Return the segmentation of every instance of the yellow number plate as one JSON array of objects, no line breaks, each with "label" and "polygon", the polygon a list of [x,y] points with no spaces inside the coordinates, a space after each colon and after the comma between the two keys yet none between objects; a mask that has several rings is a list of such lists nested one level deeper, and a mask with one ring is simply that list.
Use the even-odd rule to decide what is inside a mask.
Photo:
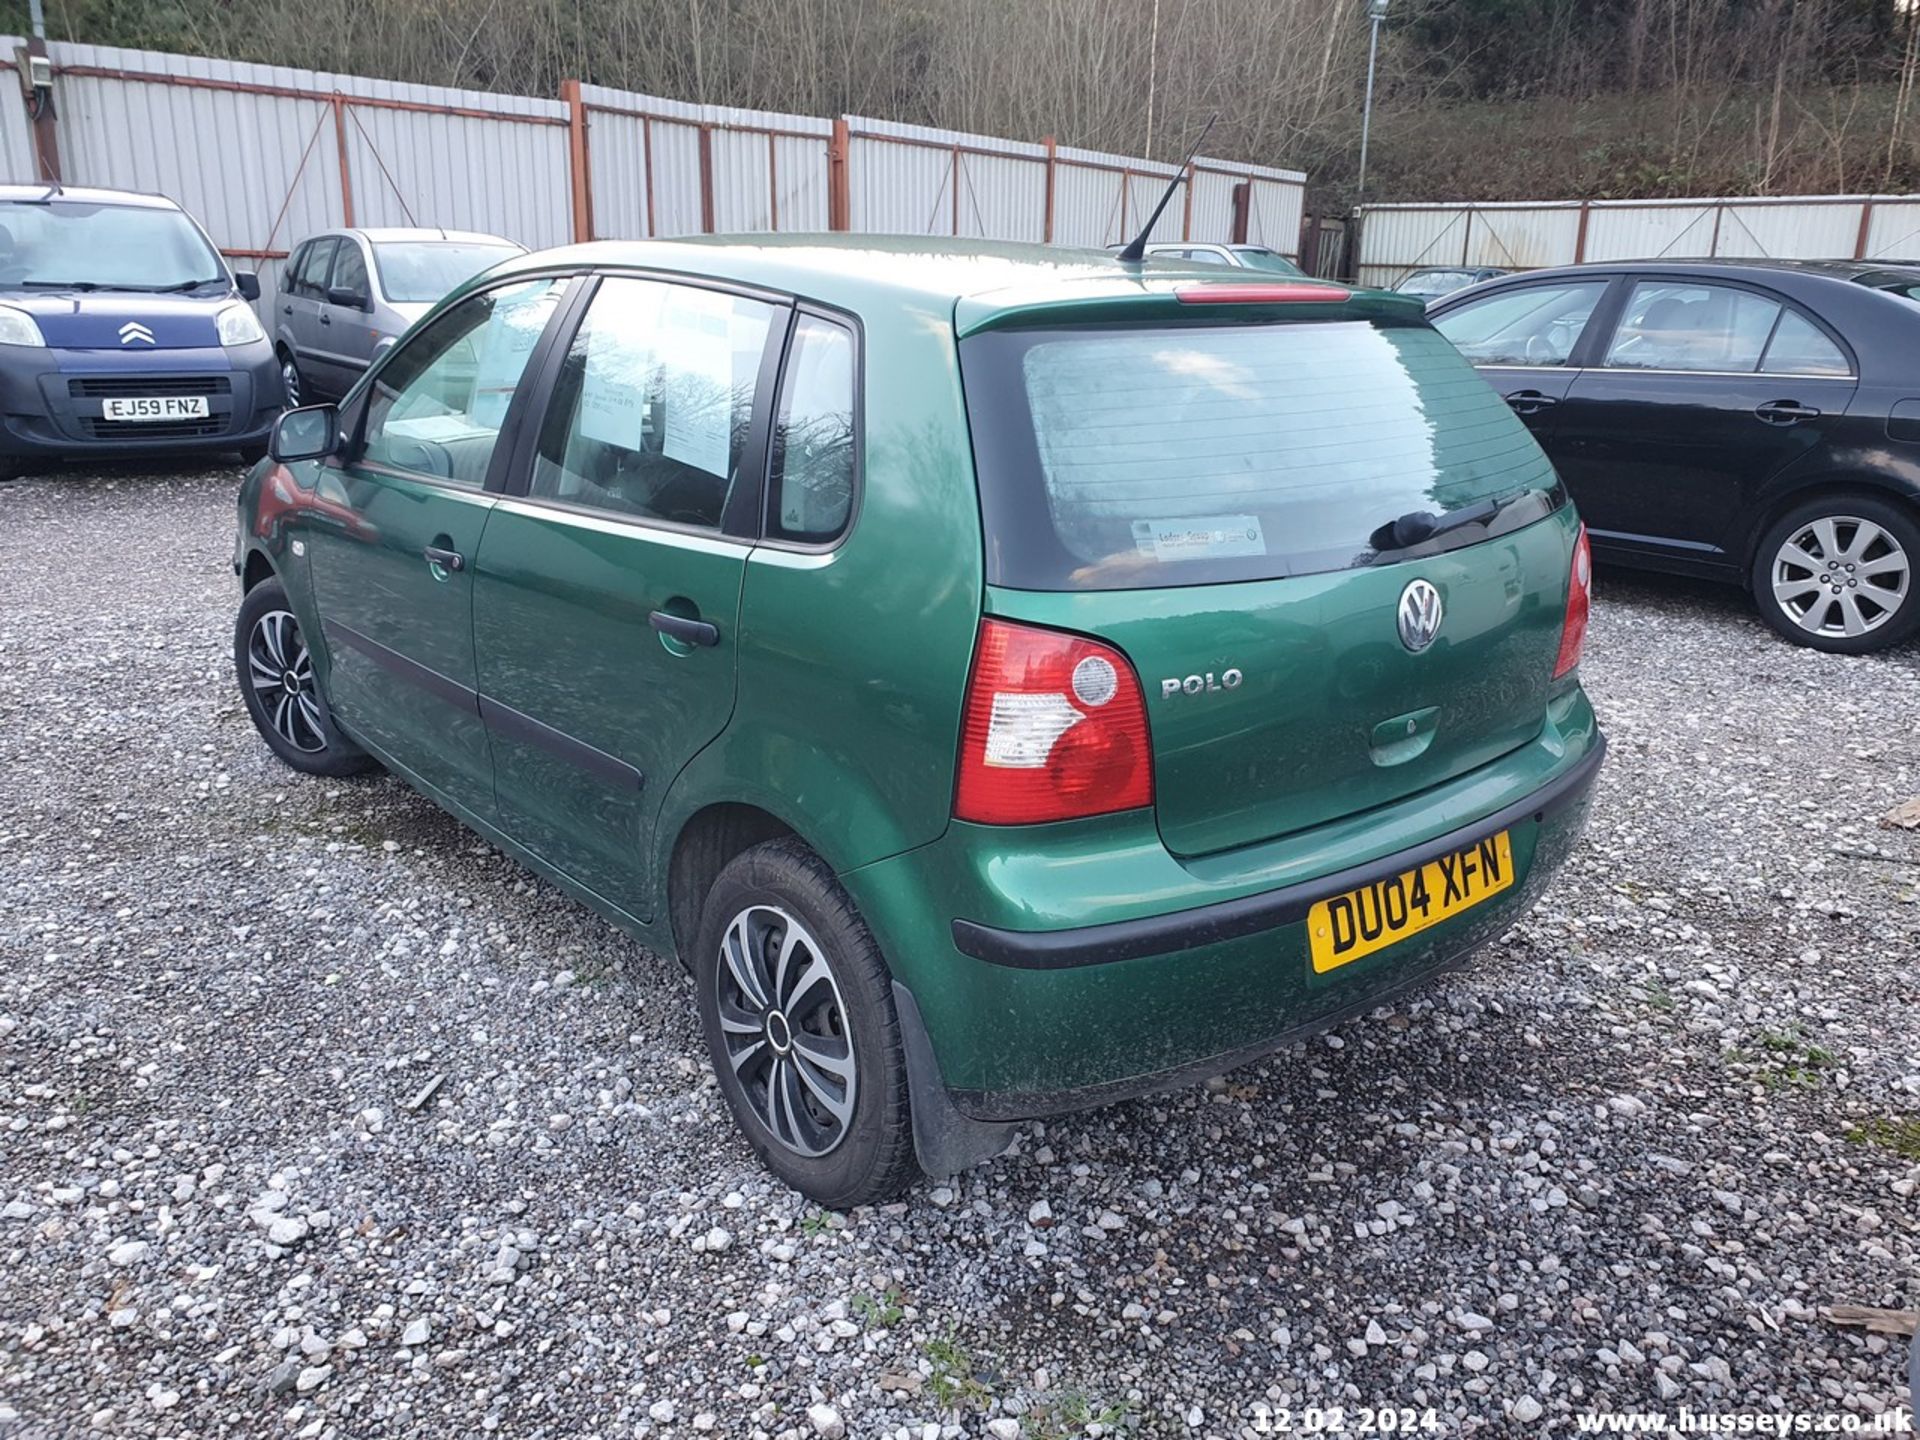
[{"label": "yellow number plate", "polygon": [[1503,831],[1467,848],[1391,878],[1315,904],[1307,917],[1311,959],[1315,973],[1323,973],[1396,943],[1472,906],[1509,887],[1514,880],[1509,835]]}]

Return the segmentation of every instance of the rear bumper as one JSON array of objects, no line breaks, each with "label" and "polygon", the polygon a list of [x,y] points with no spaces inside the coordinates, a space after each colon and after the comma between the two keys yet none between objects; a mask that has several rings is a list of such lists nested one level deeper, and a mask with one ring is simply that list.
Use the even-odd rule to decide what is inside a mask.
[{"label": "rear bumper", "polygon": [[[117,352],[0,346],[0,455],[22,458],[93,458],[239,450],[265,443],[282,405],[281,381],[270,343],[264,341],[245,347]],[[157,422],[107,421],[104,401],[111,395],[204,395],[209,413],[203,419]]]},{"label": "rear bumper", "polygon": [[[1576,690],[1531,745],[1473,774],[1361,818],[1241,854],[1181,862],[1161,848],[1148,819],[1121,817],[1013,832],[957,824],[933,844],[843,876],[914,1005],[902,1018],[926,1056],[919,1085],[938,1075],[939,1102],[971,1122],[1003,1122],[1060,1113],[1168,1088],[1233,1068],[1428,980],[1505,931],[1530,909],[1577,842],[1605,747],[1589,707]],[[1516,881],[1510,889],[1381,951],[1320,975],[1309,962],[1305,917],[1314,902],[1406,870],[1502,830],[1510,836]]]}]

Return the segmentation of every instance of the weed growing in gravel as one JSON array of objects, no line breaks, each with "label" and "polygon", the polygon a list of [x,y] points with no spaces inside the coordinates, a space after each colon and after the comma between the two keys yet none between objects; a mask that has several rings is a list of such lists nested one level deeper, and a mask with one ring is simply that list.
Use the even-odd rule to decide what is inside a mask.
[{"label": "weed growing in gravel", "polygon": [[1883,1149],[1908,1159],[1920,1160],[1920,1118],[1892,1119],[1876,1118],[1846,1130],[1845,1137],[1851,1143]]},{"label": "weed growing in gravel", "polygon": [[904,1310],[900,1303],[901,1293],[897,1287],[889,1287],[881,1297],[866,1293],[854,1295],[851,1308],[868,1327],[890,1328],[904,1316]]},{"label": "weed growing in gravel", "polygon": [[1822,1072],[1837,1065],[1837,1055],[1825,1047],[1807,1039],[1800,1026],[1792,1025],[1779,1030],[1762,1031],[1754,1038],[1759,1053],[1735,1046],[1725,1053],[1725,1060],[1731,1066],[1753,1071],[1755,1080],[1765,1089],[1776,1092],[1792,1088],[1813,1089],[1822,1085]]},{"label": "weed growing in gravel", "polygon": [[1644,988],[1644,999],[1651,1008],[1663,1012],[1674,1011],[1676,1002],[1671,992],[1660,979],[1656,978],[1647,982]]},{"label": "weed growing in gravel", "polygon": [[1122,1401],[1098,1407],[1082,1392],[1068,1390],[1050,1402],[1031,1410],[1026,1418],[1026,1431],[1036,1440],[1076,1440],[1097,1425],[1103,1433],[1111,1433],[1125,1424],[1130,1416],[1130,1406]]},{"label": "weed growing in gravel", "polygon": [[798,1223],[798,1227],[803,1235],[810,1239],[818,1237],[832,1228],[830,1217],[823,1211],[813,1210],[802,1216]]},{"label": "weed growing in gravel", "polygon": [[973,1364],[966,1351],[950,1333],[926,1343],[923,1352],[931,1367],[926,1387],[936,1403],[944,1409],[977,1408],[991,1398],[991,1392],[976,1376]]}]

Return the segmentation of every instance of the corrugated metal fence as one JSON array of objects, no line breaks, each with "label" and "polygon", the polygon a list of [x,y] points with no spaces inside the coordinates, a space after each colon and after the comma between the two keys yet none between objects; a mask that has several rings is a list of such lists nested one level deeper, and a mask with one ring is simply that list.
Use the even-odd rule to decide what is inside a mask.
[{"label": "corrugated metal fence", "polygon": [[1859,195],[1827,197],[1779,197],[1654,200],[1378,205],[1361,209],[1357,278],[1362,284],[1392,285],[1413,269],[1430,266],[1495,266],[1522,269],[1596,261],[1670,257],[1867,258],[1895,259],[1920,255],[1920,196]]},{"label": "corrugated metal fence", "polygon": [[[434,225],[499,233],[534,249],[586,238],[640,238],[700,233],[831,230],[1000,238],[1099,246],[1129,237],[1179,167],[1140,159],[855,117],[831,119],[689,104],[569,81],[554,101],[187,56],[53,42],[59,171],[64,182],[164,192],[197,215],[229,256],[258,265],[269,302],[285,254],[304,235],[336,225]],[[1305,176],[1297,172],[1200,158],[1184,192],[1157,225],[1155,239],[1249,240],[1293,256],[1298,249]],[[27,182],[45,175],[23,105],[0,95],[0,179]],[[0,56],[15,55],[19,40],[0,37]]]}]

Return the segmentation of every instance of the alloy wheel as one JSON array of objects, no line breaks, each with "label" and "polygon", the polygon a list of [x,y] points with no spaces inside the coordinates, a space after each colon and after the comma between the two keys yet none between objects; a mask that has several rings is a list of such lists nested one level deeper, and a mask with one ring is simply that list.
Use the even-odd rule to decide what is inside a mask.
[{"label": "alloy wheel", "polygon": [[1905,603],[1911,579],[1911,560],[1897,539],[1882,526],[1861,517],[1835,515],[1815,518],[1786,537],[1773,558],[1771,580],[1775,601],[1794,624],[1809,633],[1839,637],[1854,637],[1874,631],[1892,619]]},{"label": "alloy wheel", "polygon": [[845,1139],[857,1097],[857,1068],[840,990],[822,946],[794,916],[778,906],[754,905],[739,912],[725,929],[715,978],[719,1020],[727,1059],[757,1120],[780,1146],[806,1158],[827,1155]]},{"label": "alloy wheel", "polygon": [[301,393],[300,376],[296,363],[289,357],[283,357],[281,364],[281,373],[287,408],[298,408],[301,403]]},{"label": "alloy wheel", "polygon": [[297,750],[311,754],[327,749],[314,682],[311,657],[293,615],[283,609],[264,612],[252,627],[247,645],[248,677],[256,698],[275,732]]}]

